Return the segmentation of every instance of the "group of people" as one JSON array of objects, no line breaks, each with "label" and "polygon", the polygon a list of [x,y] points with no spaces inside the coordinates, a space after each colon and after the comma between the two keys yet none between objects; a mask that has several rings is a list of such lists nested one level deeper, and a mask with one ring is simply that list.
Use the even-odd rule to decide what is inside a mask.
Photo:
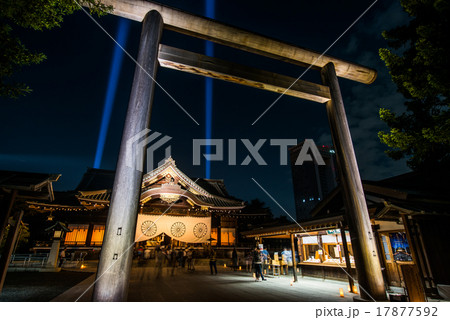
[{"label": "group of people", "polygon": [[[176,268],[182,268],[184,269],[187,264],[187,269],[190,271],[195,271],[195,250],[191,247],[184,249],[172,249],[169,247],[161,246],[157,245],[154,251],[155,264],[157,271],[157,277],[161,276],[163,267],[167,267],[167,274],[174,275]],[[137,258],[139,262],[145,262],[145,260],[149,260],[151,258],[152,254],[151,250],[148,248],[139,247],[136,251]]]},{"label": "group of people", "polygon": [[[155,257],[157,272],[157,277],[161,276],[163,266],[169,267],[167,273],[173,275],[177,267],[185,268],[187,264],[187,271],[195,271],[195,261],[196,251],[191,247],[184,249],[171,249],[170,247],[156,246],[155,251]],[[255,281],[264,281],[268,280],[264,276],[264,270],[266,273],[271,260],[269,252],[265,249],[256,247],[253,251],[249,252],[245,255],[246,269],[247,272],[254,272],[255,276]],[[217,255],[215,250],[211,248],[207,251],[211,275],[217,275]],[[150,259],[151,254],[149,249],[138,248],[137,255],[139,260],[143,259],[144,260]],[[235,271],[239,268],[239,260],[236,248],[233,249],[232,256],[232,266]],[[282,254],[284,259],[288,260],[290,252],[285,249]]]}]

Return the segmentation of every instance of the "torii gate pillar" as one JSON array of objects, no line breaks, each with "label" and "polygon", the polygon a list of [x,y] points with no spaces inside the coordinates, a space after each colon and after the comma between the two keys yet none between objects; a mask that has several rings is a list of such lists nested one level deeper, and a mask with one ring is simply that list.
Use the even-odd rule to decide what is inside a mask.
[{"label": "torii gate pillar", "polygon": [[[329,87],[331,96],[331,100],[326,105],[333,143],[336,149],[336,153],[344,194],[344,199],[347,219],[349,224],[355,258],[356,267],[360,289],[360,295],[362,299],[381,301],[386,300],[386,293],[379,259],[374,236],[371,226],[369,216],[354,150],[343,102],[338,81],[333,63],[329,63],[322,68],[321,74],[323,83]],[[346,237],[345,233],[341,236]]]},{"label": "torii gate pillar", "polygon": [[108,216],[102,249],[96,279],[93,296],[93,301],[126,301],[133,254],[133,248],[143,173],[141,169],[145,161],[144,150],[137,150],[133,147],[139,138],[143,137],[142,131],[149,127],[151,110],[154,93],[155,80],[158,63],[158,50],[163,28],[163,21],[159,12],[152,10],[146,14],[143,23],[138,56],[130,99],[124,127]]}]

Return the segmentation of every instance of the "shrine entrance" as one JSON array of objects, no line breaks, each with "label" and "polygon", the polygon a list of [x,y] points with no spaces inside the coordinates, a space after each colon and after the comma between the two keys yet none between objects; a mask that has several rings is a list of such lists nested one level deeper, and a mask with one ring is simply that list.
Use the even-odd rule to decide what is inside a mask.
[{"label": "shrine entrance", "polygon": [[[325,103],[342,184],[346,209],[359,281],[361,299],[386,300],[386,293],[375,241],[372,231],[360,177],[338,81],[338,76],[370,85],[376,78],[375,70],[303,48],[285,43],[205,18],[147,1],[103,0],[104,4],[114,6],[113,14],[142,22],[142,31],[136,69],[122,140],[103,247],[94,290],[94,301],[126,301],[132,257],[131,247],[135,238],[139,199],[143,173],[135,167],[130,167],[129,163],[143,164],[145,158],[134,152],[130,145],[140,138],[149,125],[157,67],[160,66],[241,84],[321,103]],[[163,28],[256,54],[321,71],[322,85],[246,66],[160,44]]]}]

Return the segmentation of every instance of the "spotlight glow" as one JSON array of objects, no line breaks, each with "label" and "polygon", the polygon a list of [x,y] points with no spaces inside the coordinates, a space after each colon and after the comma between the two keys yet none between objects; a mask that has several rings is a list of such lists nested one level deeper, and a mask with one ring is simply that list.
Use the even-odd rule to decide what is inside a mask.
[{"label": "spotlight glow", "polygon": [[[213,85],[212,78],[206,77],[205,80],[205,138],[207,142],[206,147],[206,154],[211,154],[211,143],[209,143],[212,135],[212,119],[213,89]],[[215,0],[205,0],[205,16],[214,19],[215,17]],[[214,54],[214,47],[212,42],[206,40],[205,45],[205,54],[212,57]],[[209,160],[206,160],[205,167],[205,176],[208,180],[211,175],[211,164]]]},{"label": "spotlight glow", "polygon": [[[100,168],[105,144],[112,112],[115,97],[122,63],[124,54],[119,46],[115,44],[114,48],[113,57],[110,68],[110,73],[104,104],[100,130],[98,138],[96,153],[94,163],[94,168]],[[115,38],[118,43],[124,48],[128,37],[130,22],[128,19],[120,18],[118,26],[117,34]]]}]

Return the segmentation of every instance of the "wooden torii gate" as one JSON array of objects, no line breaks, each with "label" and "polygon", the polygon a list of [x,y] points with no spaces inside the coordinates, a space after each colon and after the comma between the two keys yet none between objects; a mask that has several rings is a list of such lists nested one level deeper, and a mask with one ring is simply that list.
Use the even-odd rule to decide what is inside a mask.
[{"label": "wooden torii gate", "polygon": [[[386,293],[375,241],[370,222],[350,133],[337,77],[341,77],[367,84],[372,83],[376,77],[376,71],[366,67],[285,43],[159,4],[140,0],[101,0],[104,4],[114,6],[113,14],[134,20],[143,21],[140,45],[131,94],[121,144],[109,212],[93,296],[93,301],[126,301],[132,260],[132,255],[141,185],[143,173],[135,167],[130,167],[130,160],[144,162],[144,158],[135,153],[129,144],[143,137],[142,132],[149,127],[157,65],[281,93],[290,88],[285,94],[326,104],[327,113],[344,191],[347,217],[351,233],[361,297],[365,299],[386,300]],[[232,47],[260,55],[305,67],[311,65],[313,69],[321,71],[323,85],[300,80],[288,88],[296,79],[282,75],[235,64],[222,60],[159,44],[163,28]]]}]

